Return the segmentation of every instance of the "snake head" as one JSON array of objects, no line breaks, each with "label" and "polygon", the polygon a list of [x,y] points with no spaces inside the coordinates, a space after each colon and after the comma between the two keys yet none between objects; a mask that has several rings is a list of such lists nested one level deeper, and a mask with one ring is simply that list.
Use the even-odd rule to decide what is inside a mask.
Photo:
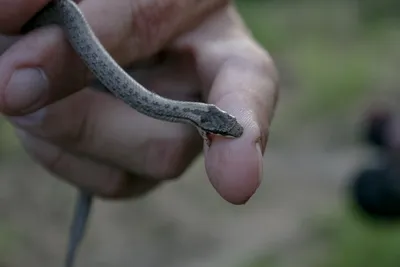
[{"label": "snake head", "polygon": [[237,119],[233,116],[213,105],[210,105],[207,111],[200,115],[200,125],[197,126],[202,130],[208,133],[228,137],[237,138],[242,135],[244,130],[242,126],[238,123]]}]

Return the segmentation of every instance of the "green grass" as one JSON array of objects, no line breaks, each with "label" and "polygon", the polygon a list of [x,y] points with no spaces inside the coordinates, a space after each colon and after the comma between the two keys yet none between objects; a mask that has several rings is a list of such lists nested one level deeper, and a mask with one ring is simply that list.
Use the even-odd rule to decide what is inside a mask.
[{"label": "green grass", "polygon": [[392,267],[398,267],[400,263],[400,255],[398,250],[400,246],[400,224],[381,224],[374,222],[363,220],[361,217],[354,213],[351,207],[347,207],[341,214],[331,218],[326,222],[325,227],[329,227],[331,232],[327,241],[329,242],[329,252],[327,257],[321,265],[314,267],[362,267],[369,266]]},{"label": "green grass", "polygon": [[302,43],[294,47],[291,52],[294,67],[301,76],[301,80],[298,85],[301,90],[300,98],[297,105],[297,110],[296,114],[300,114],[300,119],[312,118],[316,116],[326,116],[333,113],[344,110],[350,107],[359,100],[361,96],[367,93],[374,81],[373,68],[374,65],[369,64],[373,61],[367,54],[368,53],[359,48],[353,47],[346,47],[340,51],[329,42],[310,40],[309,43]]}]

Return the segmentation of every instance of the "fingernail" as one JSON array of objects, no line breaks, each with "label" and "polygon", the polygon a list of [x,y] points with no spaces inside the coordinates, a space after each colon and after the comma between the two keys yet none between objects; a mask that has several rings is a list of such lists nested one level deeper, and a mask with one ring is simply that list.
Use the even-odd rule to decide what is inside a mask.
[{"label": "fingernail", "polygon": [[35,68],[30,69],[24,69],[16,70],[13,74],[5,90],[5,101],[8,109],[21,112],[26,112],[40,104],[40,101],[45,98],[43,96],[47,93],[48,87],[48,82],[45,75],[41,69]]}]

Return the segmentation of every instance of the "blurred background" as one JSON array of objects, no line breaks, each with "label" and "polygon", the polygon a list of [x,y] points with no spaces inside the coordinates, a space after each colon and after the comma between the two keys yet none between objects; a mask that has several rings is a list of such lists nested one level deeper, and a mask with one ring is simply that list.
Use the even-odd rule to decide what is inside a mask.
[{"label": "blurred background", "polygon": [[[370,110],[378,106],[395,109],[398,95],[400,58],[400,2],[393,0],[338,0],[334,1],[278,0],[237,0],[238,8],[259,42],[268,49],[278,66],[282,82],[281,98],[273,125],[264,165],[264,180],[256,195],[244,206],[232,206],[218,196],[206,178],[201,156],[179,182],[169,183],[142,200],[119,203],[96,202],[87,237],[81,247],[76,266],[212,267],[362,267],[369,266],[400,267],[400,226],[395,223],[378,223],[367,220],[356,211],[351,201],[349,186],[363,167],[375,164],[374,150],[362,140],[365,129],[362,122]],[[8,124],[0,118],[0,267],[36,266],[61,266],[76,192],[73,188],[53,178],[32,162],[21,148]]]}]

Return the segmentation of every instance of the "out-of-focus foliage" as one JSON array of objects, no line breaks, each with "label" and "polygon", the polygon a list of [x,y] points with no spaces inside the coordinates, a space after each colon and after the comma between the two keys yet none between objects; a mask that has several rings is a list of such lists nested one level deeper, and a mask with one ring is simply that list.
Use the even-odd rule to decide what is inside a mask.
[{"label": "out-of-focus foliage", "polygon": [[[366,22],[370,22],[382,19],[400,19],[400,13],[398,12],[400,9],[400,2],[395,0],[382,0],[378,1],[374,0],[338,0],[337,2],[341,2],[354,5],[358,7],[360,13],[360,17]],[[333,2],[330,0],[281,0],[283,1],[275,0],[236,0],[237,3],[241,4],[254,3],[259,4],[264,3],[281,5],[279,4],[293,4],[294,2],[301,3],[305,3],[309,5],[313,2],[326,3]]]},{"label": "out-of-focus foliage", "polygon": [[[342,117],[359,103],[367,93],[380,87],[387,89],[389,81],[393,81],[397,74],[391,66],[393,55],[397,51],[400,38],[400,32],[393,23],[388,23],[383,19],[379,21],[366,23],[361,14],[365,12],[359,6],[356,1],[291,1],[287,0],[279,1],[248,1],[242,0],[236,2],[241,12],[256,38],[270,53],[277,63],[282,77],[282,91],[291,90],[289,94],[297,97],[288,110],[281,110],[279,117],[288,124],[298,121],[305,122],[323,118],[327,116]],[[279,125],[281,121],[275,121],[275,125]]]},{"label": "out-of-focus foliage", "polygon": [[[288,95],[296,94],[297,98],[288,109],[278,114],[278,128],[281,119],[287,122],[306,122],[316,118],[340,117],[345,120],[351,110],[359,104],[365,96],[397,90],[399,82],[397,64],[395,58],[399,55],[398,50],[400,43],[400,1],[376,1],[372,0],[346,1],[268,0],[242,0],[236,2],[255,36],[263,46],[267,48],[278,63],[283,77],[283,91],[289,87],[292,91]],[[327,246],[325,255],[319,264],[307,265],[314,267],[359,267],[370,266],[393,267],[399,266],[400,229],[398,225],[383,225],[365,224],[353,213],[351,208],[346,207],[340,215],[329,217],[322,225],[330,230],[326,237]],[[250,263],[244,267],[279,267],[268,255]],[[334,130],[339,131],[343,127],[339,127]],[[294,79],[288,81],[288,77]]]},{"label": "out-of-focus foliage", "polygon": [[359,5],[361,15],[365,21],[374,21],[384,19],[396,19],[396,20],[400,18],[399,9],[400,11],[400,2],[393,0],[382,0],[378,1],[370,0],[358,0],[358,7]]}]

